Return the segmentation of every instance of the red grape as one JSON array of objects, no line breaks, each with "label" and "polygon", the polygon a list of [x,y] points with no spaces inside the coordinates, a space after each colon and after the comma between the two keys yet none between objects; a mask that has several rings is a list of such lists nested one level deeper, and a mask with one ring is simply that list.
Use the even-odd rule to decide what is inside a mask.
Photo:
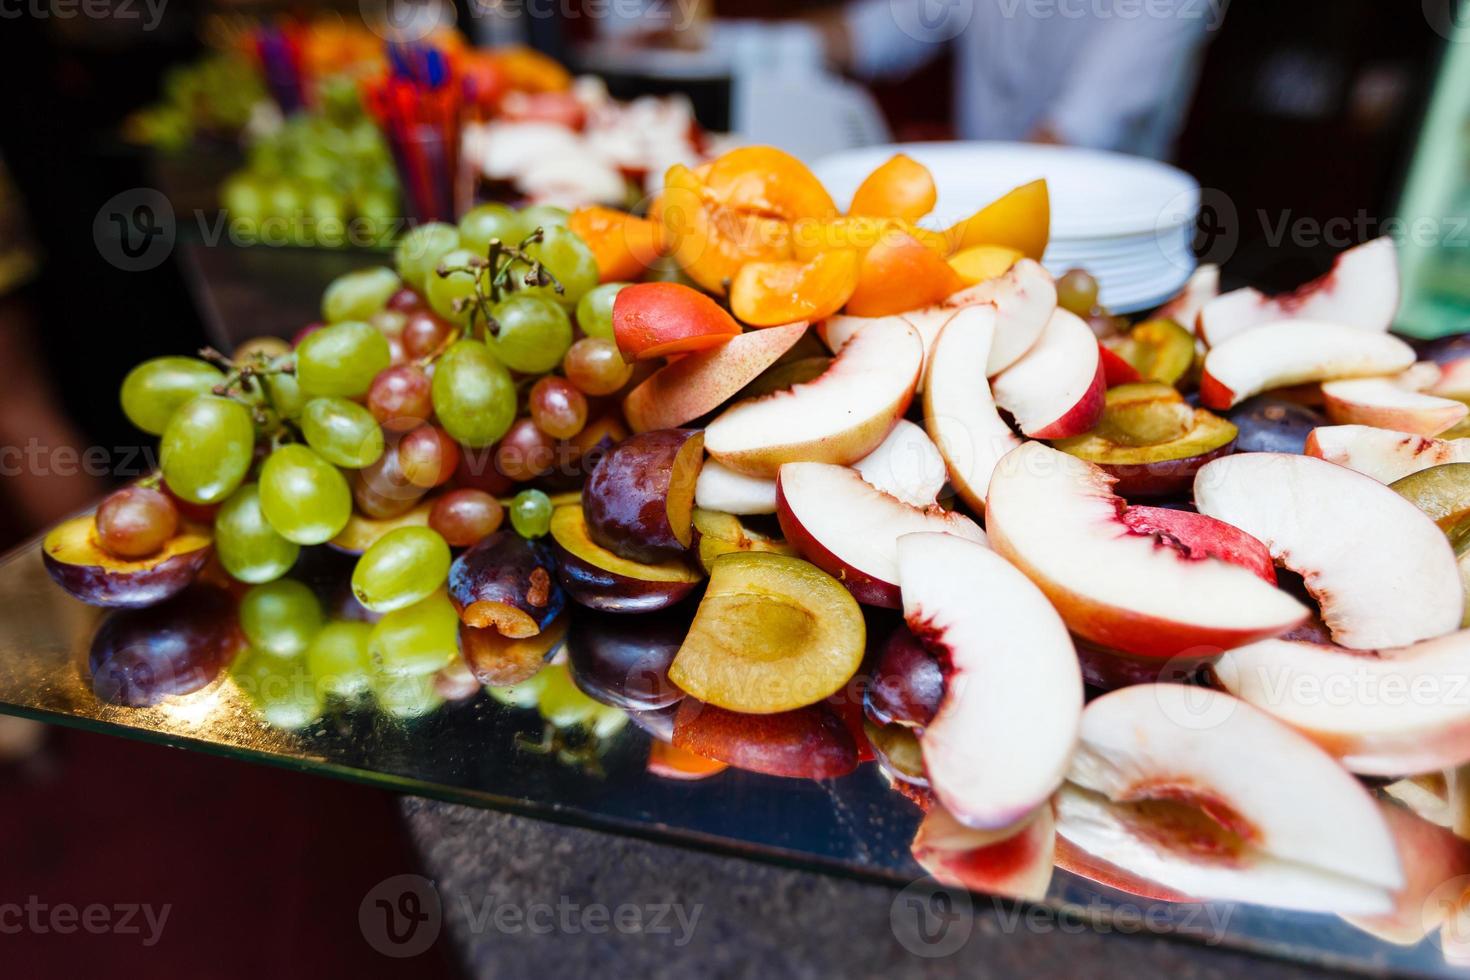
[{"label": "red grape", "polygon": [[411,288],[405,286],[393,294],[386,303],[386,309],[404,313],[412,313],[425,308],[424,300],[418,293]]},{"label": "red grape", "polygon": [[633,373],[633,367],[624,360],[615,343],[602,338],[589,337],[576,341],[568,351],[563,361],[563,369],[571,383],[583,392],[594,396],[612,394],[626,385]]},{"label": "red grape", "polygon": [[156,553],[176,533],[179,519],[178,512],[169,496],[159,490],[137,486],[123,488],[107,497],[97,509],[95,521],[99,542],[106,551],[119,558],[138,559]]},{"label": "red grape", "polygon": [[532,419],[543,432],[560,439],[571,438],[583,428],[587,421],[588,407],[586,397],[569,380],[553,375],[548,375],[538,380],[531,390],[529,401],[529,408]]},{"label": "red grape", "polygon": [[414,506],[424,496],[425,489],[412,484],[403,473],[396,447],[391,446],[374,463],[357,471],[352,478],[352,490],[357,509],[370,518],[381,519],[399,516]]},{"label": "red grape", "polygon": [[498,445],[495,456],[495,464],[500,471],[517,482],[528,481],[550,470],[556,462],[556,441],[544,432],[529,418],[521,418],[514,423]]},{"label": "red grape", "polygon": [[480,490],[495,496],[506,495],[513,487],[515,483],[496,468],[494,460],[494,447],[472,449],[461,447],[460,460],[455,472],[455,482],[460,487]]},{"label": "red grape", "polygon": [[443,429],[430,425],[424,425],[410,432],[403,437],[398,446],[399,463],[405,477],[413,485],[427,489],[443,484],[452,476],[458,463],[459,451],[458,445]]},{"label": "red grape", "polygon": [[298,330],[292,337],[290,342],[293,349],[299,346],[306,337],[325,326],[323,322],[312,322]]},{"label": "red grape", "polygon": [[452,330],[451,325],[428,310],[417,310],[410,314],[401,334],[401,338],[406,355],[413,359],[425,357],[439,348]]},{"label": "red grape", "polygon": [[499,528],[504,518],[503,506],[491,494],[475,489],[457,489],[445,493],[436,500],[428,519],[429,527],[438,532],[452,548],[472,546]]},{"label": "red grape", "polygon": [[432,414],[431,383],[427,374],[415,365],[404,364],[383,370],[374,379],[366,395],[366,405],[376,420],[389,432],[407,432],[424,424]]}]

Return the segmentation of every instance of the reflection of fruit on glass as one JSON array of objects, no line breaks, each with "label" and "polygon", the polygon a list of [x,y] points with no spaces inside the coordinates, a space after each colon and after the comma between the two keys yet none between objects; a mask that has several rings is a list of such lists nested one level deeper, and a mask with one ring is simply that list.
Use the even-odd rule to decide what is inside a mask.
[{"label": "reflection of fruit on glass", "polygon": [[669,678],[669,668],[688,630],[690,610],[671,610],[663,615],[635,617],[577,610],[573,615],[567,643],[567,664],[573,680],[582,691],[602,703],[627,710],[654,711],[673,705],[684,697],[684,692]]},{"label": "reflection of fruit on glass", "polygon": [[118,610],[104,619],[93,637],[88,659],[92,691],[102,701],[137,707],[152,705],[170,697],[188,694],[212,683],[224,671],[243,644],[230,598],[222,589],[198,584],[167,601],[142,609]]}]

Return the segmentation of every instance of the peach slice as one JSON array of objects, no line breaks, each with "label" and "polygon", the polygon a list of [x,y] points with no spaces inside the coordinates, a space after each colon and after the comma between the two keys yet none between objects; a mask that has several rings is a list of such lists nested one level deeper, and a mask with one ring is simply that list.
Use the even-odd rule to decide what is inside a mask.
[{"label": "peach slice", "polygon": [[1142,879],[1206,900],[1239,901],[1292,909],[1373,915],[1389,912],[1405,878],[1394,839],[1374,800],[1356,780],[1313,743],[1261,711],[1218,691],[1167,684],[1133,686],[1091,701],[1082,717],[1080,745],[1057,803],[1057,833],[1081,851]]},{"label": "peach slice", "polygon": [[1110,389],[1117,386],[1136,383],[1143,379],[1138,370],[1117,354],[1099,342],[1099,350],[1106,386]]},{"label": "peach slice", "polygon": [[557,507],[552,514],[550,534],[556,550],[558,581],[573,600],[587,607],[610,612],[637,613],[656,611],[677,603],[691,593],[704,578],[683,557],[677,557],[654,562],[633,561],[603,547],[591,539],[580,505]]},{"label": "peach slice", "polygon": [[1416,361],[1411,346],[1393,336],[1325,322],[1300,319],[1252,327],[1213,347],[1206,356],[1200,386],[1200,400],[1205,407],[1219,410],[1228,409],[1259,392],[1308,382],[1388,375],[1405,369]]},{"label": "peach slice", "polygon": [[1052,807],[1048,800],[1016,826],[996,831],[977,830],[960,823],[940,805],[932,806],[921,823],[910,847],[915,860],[941,884],[1023,900],[1041,901],[1046,895],[1054,869],[1055,823]]},{"label": "peach slice", "polygon": [[1010,367],[996,377],[992,385],[996,403],[1011,413],[1022,432],[1034,438],[1059,439],[1082,434],[1094,426],[1102,414],[1105,402],[1106,380],[1095,336],[1085,322],[1068,311],[1058,308],[1052,315],[1036,344]]},{"label": "peach slice", "polygon": [[979,284],[1001,277],[1024,257],[1018,250],[996,245],[975,245],[949,256],[947,261],[968,287]]},{"label": "peach slice", "polygon": [[1470,761],[1470,703],[1462,688],[1470,670],[1470,631],[1462,631],[1406,647],[1365,653],[1304,641],[1268,640],[1230,651],[1213,666],[1214,677],[1225,690],[1305,734],[1354,772],[1369,775],[1392,775],[1448,768]]},{"label": "peach slice", "polygon": [[661,252],[661,227],[657,222],[612,208],[593,206],[576,210],[568,216],[567,225],[592,251],[596,260],[600,282],[619,282],[639,279]]},{"label": "peach slice", "polygon": [[628,393],[623,402],[623,411],[630,427],[636,432],[682,426],[715,410],[768,368],[797,343],[806,332],[806,322],[796,323],[745,333],[714,349],[685,356],[655,372]]},{"label": "peach slice", "polygon": [[755,476],[773,477],[784,462],[808,460],[848,465],[877,449],[910,404],[923,362],[923,344],[915,330],[905,324],[901,329],[861,330],[838,354],[827,371],[814,380],[758,398],[742,400],[729,407],[707,426],[705,446],[711,456],[733,470]]},{"label": "peach slice", "polygon": [[616,342],[625,359],[631,361],[702,351],[723,345],[741,334],[741,327],[725,310],[703,293],[678,283],[656,282],[634,284],[621,290],[614,301],[613,322]]},{"label": "peach slice", "polygon": [[740,552],[766,552],[797,557],[796,549],[783,541],[747,529],[734,514],[696,508],[694,515],[694,525],[699,534],[697,549],[701,566],[708,572],[713,566],[715,559],[724,554]]},{"label": "peach slice", "polygon": [[1102,469],[1039,443],[1026,443],[1003,459],[992,477],[987,504],[987,532],[994,550],[1014,563],[1049,596],[1073,632],[1098,645],[1140,657],[1204,656],[1282,633],[1306,620],[1309,611],[1293,598],[1262,581],[1256,573],[1213,556],[1196,541],[1186,548],[1174,537],[1131,528],[1125,519],[1126,507],[1112,491],[1113,480]]},{"label": "peach slice", "polygon": [[1394,381],[1384,378],[1364,378],[1329,382],[1322,385],[1326,413],[1333,422],[1340,425],[1359,424],[1411,433],[1422,436],[1433,436],[1452,427],[1470,414],[1470,407],[1462,402],[1430,395],[1404,388]]},{"label": "peach slice", "polygon": [[[1062,620],[1043,593],[1012,565],[977,542],[943,533],[903,534],[896,543],[904,613],[909,628],[940,656],[947,683],[937,714],[918,737],[931,787],[942,805],[964,825],[993,830],[1013,825],[1044,803],[1061,783],[1075,746],[1083,701],[1082,682],[1074,647]],[[998,743],[1013,746],[1012,752],[996,753]]]},{"label": "peach slice", "polygon": [[1171,496],[1187,490],[1200,466],[1231,451],[1238,432],[1235,425],[1205,410],[1190,407],[1178,390],[1166,384],[1124,384],[1107,390],[1103,415],[1091,432],[1055,442],[1053,447],[1103,467],[1116,478],[1115,492],[1128,499]]},{"label": "peach slice", "polygon": [[1042,179],[1017,187],[969,217],[950,227],[945,234],[953,251],[959,251],[974,245],[987,244],[1007,246],[1021,252],[1026,257],[1040,261],[1048,245],[1050,230],[1050,204],[1047,183]]},{"label": "peach slice", "polygon": [[836,313],[848,300],[858,284],[859,254],[852,250],[834,250],[821,253],[809,261],[748,262],[739,270],[730,287],[731,309],[740,321],[754,326],[768,327],[800,320],[818,320]]},{"label": "peach slice", "polygon": [[736,515],[772,514],[776,512],[776,482],[771,479],[749,476],[730,469],[711,459],[701,469],[695,488],[695,505],[700,508]]},{"label": "peach slice", "polygon": [[913,506],[926,507],[934,505],[947,479],[946,465],[939,451],[921,427],[901,418],[884,441],[871,453],[853,464],[853,468],[867,482],[875,488]]},{"label": "peach slice", "polygon": [[1328,274],[1284,295],[1270,297],[1250,288],[1224,294],[1206,303],[1198,315],[1198,335],[1212,348],[1240,333],[1269,322],[1303,319],[1327,322],[1369,331],[1384,332],[1390,328],[1398,308],[1400,288],[1396,249],[1392,239],[1383,237],[1340,253]]},{"label": "peach slice", "polygon": [[918,309],[937,303],[964,287],[965,283],[940,255],[906,231],[890,230],[864,253],[860,264],[857,284],[847,301],[847,311],[854,316],[879,317]]},{"label": "peach slice", "polygon": [[897,541],[904,534],[920,531],[947,532],[983,545],[986,534],[966,516],[934,506],[919,508],[873,488],[850,468],[819,463],[789,463],[782,466],[778,480],[778,517],[785,538],[807,559],[838,579],[861,603],[899,608],[899,577]]},{"label": "peach slice", "polygon": [[987,375],[993,377],[1013,365],[1037,344],[1057,308],[1057,295],[1053,278],[1039,263],[1029,259],[1022,259],[1002,277],[961,291],[946,298],[943,307],[956,308],[978,304],[992,304],[997,310],[996,335],[986,369]]},{"label": "peach slice", "polygon": [[925,427],[944,461],[951,480],[960,498],[977,513],[984,513],[986,496],[993,471],[1000,459],[1022,442],[999,416],[988,384],[975,366],[987,362],[995,336],[997,313],[994,307],[981,305],[961,309],[944,328],[934,345],[927,373],[923,399]]},{"label": "peach slice", "polygon": [[1345,916],[1345,920],[1381,940],[1403,946],[1416,945],[1451,918],[1456,903],[1444,900],[1455,896],[1441,894],[1445,886],[1470,873],[1470,845],[1455,834],[1394,803],[1380,801],[1379,806],[1397,845],[1406,880],[1405,886],[1396,893],[1393,912],[1378,916]]},{"label": "peach slice", "polygon": [[1192,331],[1197,329],[1199,314],[1208,303],[1219,295],[1220,270],[1216,264],[1207,263],[1198,266],[1181,291],[1156,311],[1154,318],[1170,319]]},{"label": "peach slice", "polygon": [[675,713],[672,743],[674,747],[733,767],[774,776],[822,780],[850,774],[858,765],[858,749],[849,731],[837,714],[822,704],[774,714],[746,714],[703,704],[692,698],[684,698]]},{"label": "peach slice", "polygon": [[1440,377],[1427,389],[1428,393],[1441,397],[1470,402],[1470,358],[1460,358],[1441,365]]},{"label": "peach slice", "polygon": [[862,215],[899,218],[915,222],[932,211],[937,199],[937,189],[931,174],[926,167],[904,154],[896,154],[866,177],[855,192],[848,210],[849,215]]},{"label": "peach slice", "polygon": [[1312,457],[1272,453],[1249,453],[1214,460],[1197,472],[1194,498],[1200,512],[1232,524],[1263,542],[1278,562],[1304,575],[1306,588],[1319,600],[1322,616],[1335,642],[1356,649],[1405,646],[1454,631],[1461,622],[1464,600],[1454,553],[1443,532],[1413,504],[1382,484],[1356,472]]},{"label": "peach slice", "polygon": [[676,164],[668,170],[657,210],[661,227],[660,238],[681,269],[702,288],[722,296],[727,285],[747,261],[784,261],[792,257],[791,226],[787,221],[758,211],[742,210],[719,203],[697,174],[683,165]]},{"label": "peach slice", "polygon": [[669,670],[669,676],[683,691],[707,704],[746,714],[774,714],[816,704],[842,688],[856,672],[863,656],[867,630],[857,602],[836,580],[805,560],[769,553],[745,552],[721,555],[712,563],[709,582],[692,624]]},{"label": "peach slice", "polygon": [[1470,439],[1443,440],[1361,425],[1319,426],[1308,435],[1305,453],[1354,470],[1383,483],[1391,483],[1418,471],[1442,464],[1470,462]]}]

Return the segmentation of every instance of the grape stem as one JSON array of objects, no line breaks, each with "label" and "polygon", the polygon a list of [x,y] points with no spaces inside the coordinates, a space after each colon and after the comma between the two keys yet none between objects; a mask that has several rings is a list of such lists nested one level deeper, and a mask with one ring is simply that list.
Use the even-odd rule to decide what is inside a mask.
[{"label": "grape stem", "polygon": [[[556,294],[563,295],[565,288],[542,262],[528,254],[527,248],[544,240],[544,228],[538,227],[517,245],[510,245],[497,238],[489,240],[486,258],[475,257],[460,265],[451,266],[441,264],[436,270],[437,276],[446,277],[457,272],[465,272],[473,278],[474,295],[455,300],[453,306],[456,313],[470,312],[469,328],[472,332],[478,320],[482,319],[488,337],[498,336],[499,326],[490,310],[508,294],[522,288],[551,287]],[[518,279],[514,275],[518,266],[526,268],[525,274]],[[488,268],[490,275],[483,274]]]},{"label": "grape stem", "polygon": [[[269,438],[273,450],[284,441],[291,441],[293,435],[280,415],[274,394],[268,385],[262,384],[262,379],[274,375],[288,375],[296,373],[293,361],[276,364],[263,352],[256,352],[248,362],[239,363],[209,345],[198,350],[201,358],[226,370],[227,374],[223,382],[212,387],[213,394],[243,402],[251,411],[252,420],[263,435]],[[254,391],[257,384],[268,402],[268,408],[255,401],[246,399],[245,395]]]}]

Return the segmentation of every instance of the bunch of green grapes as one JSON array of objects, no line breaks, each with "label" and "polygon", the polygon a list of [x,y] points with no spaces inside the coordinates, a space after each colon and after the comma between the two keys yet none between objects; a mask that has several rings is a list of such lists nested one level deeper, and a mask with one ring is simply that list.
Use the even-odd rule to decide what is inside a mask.
[{"label": "bunch of green grapes", "polygon": [[198,131],[234,135],[246,125],[256,104],[270,98],[258,71],[245,57],[232,53],[214,53],[190,64],[172,69],[165,75],[161,100],[131,116],[124,125],[124,134],[129,140],[171,150],[185,147]]}]

